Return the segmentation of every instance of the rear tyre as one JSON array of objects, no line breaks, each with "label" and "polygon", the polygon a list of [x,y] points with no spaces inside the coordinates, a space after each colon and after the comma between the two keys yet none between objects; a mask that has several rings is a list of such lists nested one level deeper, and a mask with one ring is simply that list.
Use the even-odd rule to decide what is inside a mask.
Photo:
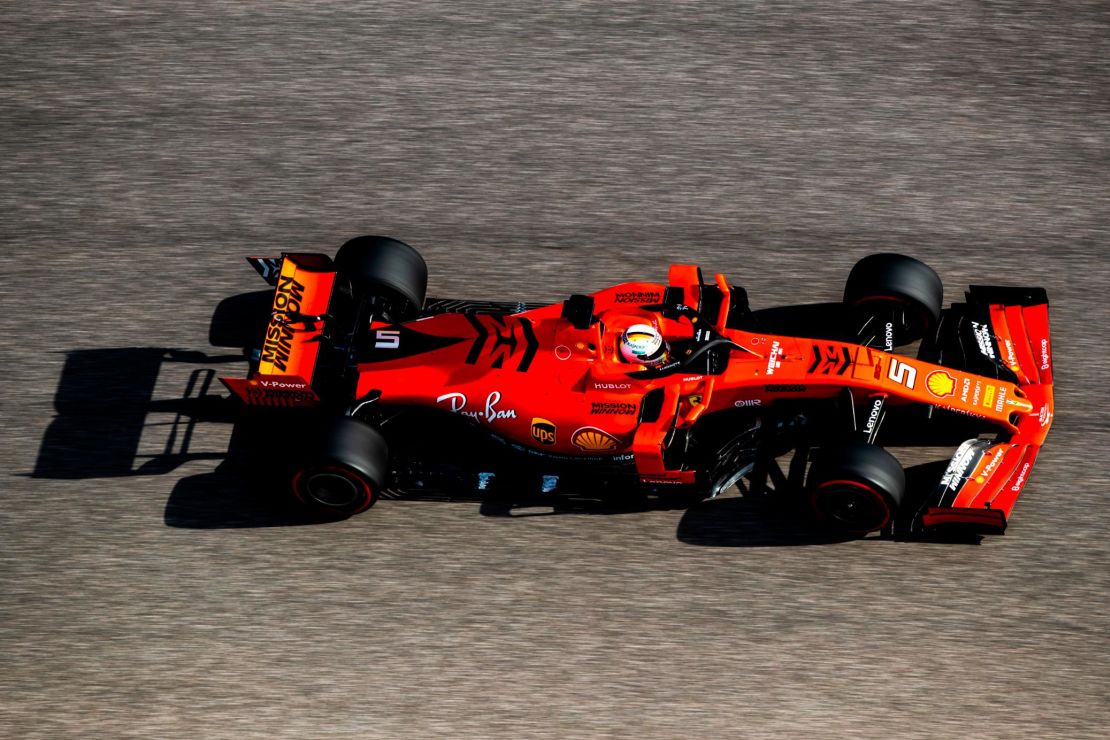
[{"label": "rear tyre", "polygon": [[241,349],[245,352],[262,345],[266,329],[271,316],[274,290],[271,289],[242,294],[226,298],[220,302],[214,311],[209,330],[209,344],[214,347]]},{"label": "rear tyre", "polygon": [[810,471],[808,487],[811,505],[819,518],[834,529],[851,534],[861,535],[880,530],[889,525],[904,497],[906,483],[904,470],[896,458],[881,447],[863,444],[823,449],[818,455]]},{"label": "rear tyre", "polygon": [[349,278],[356,299],[373,299],[391,321],[402,321],[416,317],[424,303],[427,283],[427,265],[416,249],[398,240],[379,236],[359,236],[345,243],[338,251],[335,262],[341,273]]},{"label": "rear tyre", "polygon": [[292,480],[293,494],[303,503],[318,512],[332,516],[348,517],[366,510],[377,501],[388,474],[388,450],[384,439],[378,431],[364,423],[348,416],[329,420],[313,442],[314,450],[294,474]]},{"label": "rear tyre", "polygon": [[843,299],[845,303],[892,323],[892,341],[895,346],[912,342],[923,337],[937,325],[943,304],[943,286],[940,277],[927,265],[913,258],[896,254],[874,254],[859,260],[850,273],[845,286]]}]

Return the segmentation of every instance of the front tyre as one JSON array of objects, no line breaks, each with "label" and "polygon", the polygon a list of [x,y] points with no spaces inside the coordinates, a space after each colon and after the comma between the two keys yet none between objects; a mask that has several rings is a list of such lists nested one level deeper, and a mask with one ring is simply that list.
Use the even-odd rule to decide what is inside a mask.
[{"label": "front tyre", "polygon": [[880,530],[890,525],[904,497],[906,483],[904,470],[896,458],[881,447],[861,443],[823,449],[818,455],[811,469],[807,486],[811,505],[818,518],[834,529],[850,534],[861,535]]},{"label": "front tyre", "polygon": [[362,422],[349,417],[328,420],[312,442],[312,450],[293,475],[292,482],[293,493],[302,503],[316,511],[331,516],[348,517],[369,509],[377,500],[388,475],[388,451],[385,441],[377,430]]},{"label": "front tyre", "polygon": [[844,302],[890,325],[890,332],[885,336],[888,352],[896,345],[908,344],[923,337],[937,325],[943,304],[943,286],[940,277],[927,265],[915,259],[897,254],[873,254],[858,261],[849,274],[844,291]]}]

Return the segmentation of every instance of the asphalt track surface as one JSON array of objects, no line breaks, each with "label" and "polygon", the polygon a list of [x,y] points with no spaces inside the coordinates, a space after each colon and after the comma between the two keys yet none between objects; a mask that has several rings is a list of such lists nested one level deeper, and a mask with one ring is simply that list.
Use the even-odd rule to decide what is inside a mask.
[{"label": "asphalt track surface", "polygon": [[[1110,14],[1104,2],[1012,3],[545,3],[539,12],[496,3],[7,3],[0,12],[0,297],[0,404],[0,736],[33,738],[799,737],[1100,738],[1110,725],[1107,617],[1110,557],[1106,466],[1110,84]],[[358,233],[393,234],[424,251],[435,295],[553,300],[630,278],[662,278],[669,261],[698,262],[748,287],[754,306],[836,299],[850,264],[867,252],[896,250],[925,259],[943,275],[951,299],[969,282],[1043,285],[1049,290],[1057,372],[1058,419],[1007,534],[976,546],[869,541],[823,544],[733,497],[678,511],[489,518],[473,503],[387,502],[350,521],[297,527],[284,509],[216,470],[230,427],[200,422],[191,432],[141,398],[180,399],[195,371],[242,372],[242,362],[197,362],[225,351],[207,346],[208,319],[221,298],[262,287],[241,255],[335,247]]]}]

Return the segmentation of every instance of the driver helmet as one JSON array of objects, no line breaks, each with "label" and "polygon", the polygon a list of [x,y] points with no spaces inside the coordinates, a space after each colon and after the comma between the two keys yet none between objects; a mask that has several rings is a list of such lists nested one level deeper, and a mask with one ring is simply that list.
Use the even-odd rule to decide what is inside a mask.
[{"label": "driver helmet", "polygon": [[640,364],[649,367],[655,367],[667,362],[667,346],[660,332],[652,326],[647,324],[635,324],[627,329],[621,336],[620,343],[620,350],[622,358],[627,362]]}]

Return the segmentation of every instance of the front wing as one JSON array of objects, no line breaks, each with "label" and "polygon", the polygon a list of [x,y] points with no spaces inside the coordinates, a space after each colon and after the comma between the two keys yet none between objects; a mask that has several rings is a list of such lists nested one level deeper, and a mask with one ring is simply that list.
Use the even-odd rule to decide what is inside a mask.
[{"label": "front wing", "polygon": [[942,477],[918,514],[921,527],[926,530],[957,528],[986,534],[1004,532],[1017,498],[1029,480],[1030,474],[1054,418],[1053,365],[1048,323],[1048,300],[1043,288],[1007,288],[972,286],[967,295],[967,304],[957,304],[943,316],[935,350],[941,364],[955,364],[1017,384],[1019,395],[1032,404],[1031,412],[1010,416],[1017,432],[1002,434],[993,439],[978,437],[961,443]]}]

